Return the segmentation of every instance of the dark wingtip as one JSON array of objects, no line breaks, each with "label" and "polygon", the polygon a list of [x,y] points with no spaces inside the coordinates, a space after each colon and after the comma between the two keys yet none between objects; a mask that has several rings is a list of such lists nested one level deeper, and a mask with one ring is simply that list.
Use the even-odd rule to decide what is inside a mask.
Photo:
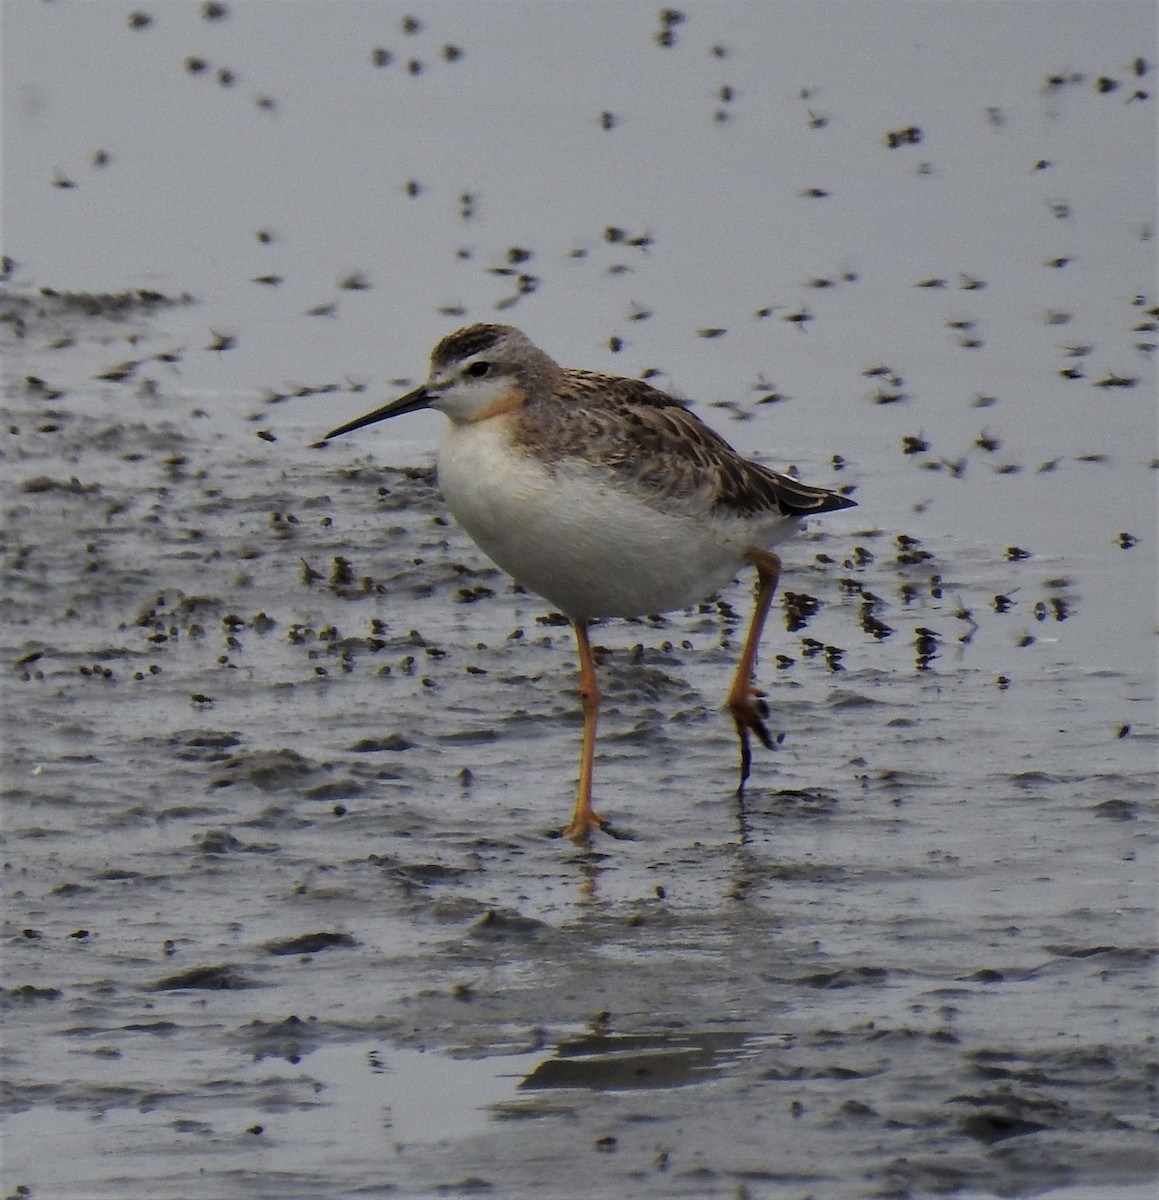
[{"label": "dark wingtip", "polygon": [[858,506],[858,502],[854,500],[850,497],[837,492],[831,493],[826,503],[819,511],[835,511],[847,508]]},{"label": "dark wingtip", "polygon": [[856,501],[838,492],[803,484],[792,478],[782,476],[778,478],[778,502],[782,511],[792,516],[807,517],[858,506]]}]

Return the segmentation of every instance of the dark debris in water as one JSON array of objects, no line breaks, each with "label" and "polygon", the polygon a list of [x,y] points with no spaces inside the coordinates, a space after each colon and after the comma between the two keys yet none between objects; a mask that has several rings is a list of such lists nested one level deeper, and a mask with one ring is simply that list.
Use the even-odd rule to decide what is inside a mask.
[{"label": "dark debris in water", "polygon": [[353,949],[360,945],[358,941],[349,934],[340,932],[320,931],[276,940],[266,943],[265,948],[268,953],[275,956],[310,955],[329,949]]},{"label": "dark debris in water", "polygon": [[188,989],[217,991],[232,990],[245,990],[256,985],[233,964],[218,965],[192,968],[161,979],[152,985],[151,991],[167,991]]}]

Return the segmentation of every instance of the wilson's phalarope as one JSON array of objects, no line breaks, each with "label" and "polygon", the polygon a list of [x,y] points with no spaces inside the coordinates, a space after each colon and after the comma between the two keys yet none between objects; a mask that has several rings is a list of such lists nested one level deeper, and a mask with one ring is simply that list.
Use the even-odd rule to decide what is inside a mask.
[{"label": "wilson's phalarope", "polygon": [[572,619],[579,653],[584,730],[577,799],[565,836],[580,840],[607,823],[591,808],[592,770],[600,694],[588,630],[593,619],[647,615],[692,606],[729,582],[745,563],[757,571],[756,603],[727,700],[740,742],[740,788],[751,767],[750,734],[772,749],[766,709],[752,682],[760,638],[782,565],[770,547],[793,533],[802,517],[853,506],[855,502],[830,490],[809,486],[743,458],[679,401],[641,381],[560,366],[513,327],[478,323],[449,335],[434,346],[428,382],[391,403],[329,432],[327,439],[406,413],[433,407],[450,418],[437,455],[438,480],[450,511],[485,554],[523,586],[546,599]]}]

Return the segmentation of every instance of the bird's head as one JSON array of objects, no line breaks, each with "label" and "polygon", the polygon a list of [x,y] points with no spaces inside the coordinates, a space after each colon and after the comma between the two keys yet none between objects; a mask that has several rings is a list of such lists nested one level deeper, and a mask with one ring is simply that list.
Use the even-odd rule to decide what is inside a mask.
[{"label": "bird's head", "polygon": [[432,350],[428,380],[418,388],[376,410],[329,432],[324,441],[401,414],[432,408],[444,413],[458,426],[479,421],[521,408],[531,397],[552,386],[561,368],[515,327],[493,324],[474,324],[444,337]]}]

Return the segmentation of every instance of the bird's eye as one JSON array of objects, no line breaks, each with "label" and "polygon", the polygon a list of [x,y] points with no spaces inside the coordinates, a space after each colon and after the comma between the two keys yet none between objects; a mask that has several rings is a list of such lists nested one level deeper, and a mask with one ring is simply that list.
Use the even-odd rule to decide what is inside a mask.
[{"label": "bird's eye", "polygon": [[464,374],[474,377],[482,377],[488,374],[492,365],[486,361],[475,361],[465,368]]}]

